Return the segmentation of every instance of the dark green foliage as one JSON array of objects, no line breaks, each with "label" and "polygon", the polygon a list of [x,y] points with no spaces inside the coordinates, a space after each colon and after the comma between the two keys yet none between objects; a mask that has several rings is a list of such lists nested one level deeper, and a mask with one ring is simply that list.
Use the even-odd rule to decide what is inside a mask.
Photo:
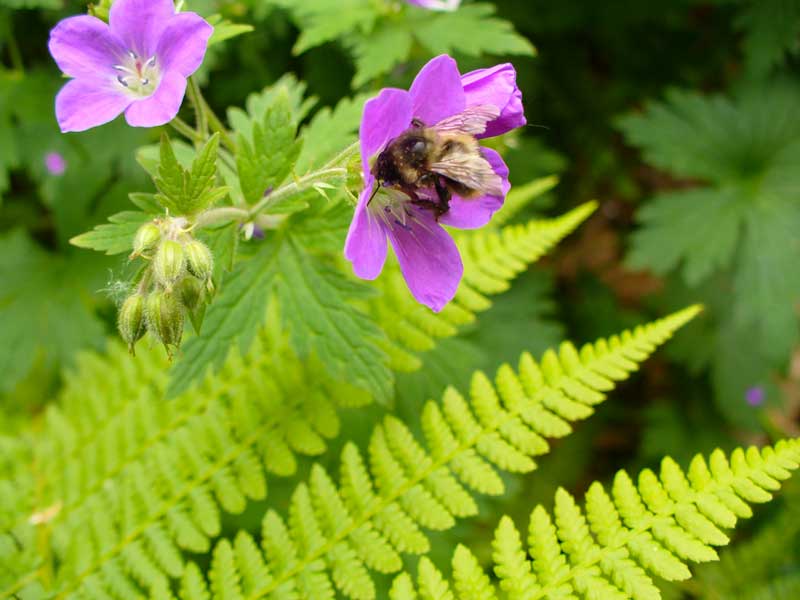
[{"label": "dark green foliage", "polygon": [[[745,390],[766,380],[767,365],[778,367],[798,340],[797,318],[793,306],[800,293],[800,273],[789,266],[800,261],[800,247],[795,243],[800,226],[800,208],[794,198],[800,185],[795,165],[800,158],[800,121],[794,108],[800,99],[800,87],[786,82],[775,82],[766,94],[758,88],[746,88],[733,100],[718,96],[708,98],[688,93],[671,93],[666,103],[651,105],[643,116],[627,117],[620,123],[629,140],[642,148],[647,161],[678,176],[707,184],[657,195],[638,213],[642,227],[633,235],[629,263],[633,268],[648,268],[662,275],[679,269],[686,285],[695,290],[715,277],[708,291],[723,286],[725,299],[719,306],[719,344],[711,359],[721,407],[734,419],[748,422],[742,411]],[[750,351],[746,358],[740,350],[745,342]]]}]

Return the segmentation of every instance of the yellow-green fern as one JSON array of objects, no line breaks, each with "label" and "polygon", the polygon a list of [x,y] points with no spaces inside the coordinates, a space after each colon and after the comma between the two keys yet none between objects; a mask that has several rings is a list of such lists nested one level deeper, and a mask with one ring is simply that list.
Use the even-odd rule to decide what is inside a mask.
[{"label": "yellow-green fern", "polygon": [[[500,598],[515,600],[598,598],[604,600],[657,600],[662,597],[653,580],[653,575],[669,580],[685,580],[692,576],[687,563],[718,560],[715,546],[724,546],[730,541],[724,530],[735,527],[738,519],[752,516],[749,504],[766,502],[800,464],[800,440],[780,441],[775,447],[736,449],[728,459],[720,449],[713,452],[707,461],[697,454],[686,473],[670,458],[662,460],[659,476],[648,468],[640,473],[636,484],[624,470],[617,473],[609,493],[599,482],[592,483],[586,495],[583,511],[563,488],[556,492],[553,517],[540,505],[530,515],[526,545],[510,517],[501,518],[493,543],[494,572],[500,583],[495,587],[467,547],[458,546],[452,560],[452,582],[447,582],[427,558],[421,559],[415,587],[407,573],[396,578],[390,596],[391,600],[492,600]],[[780,582],[782,592],[798,589],[796,578]],[[775,596],[786,600],[795,596]]]},{"label": "yellow-green fern", "polygon": [[384,292],[369,304],[369,309],[390,340],[383,348],[389,356],[391,367],[396,370],[411,371],[418,369],[422,363],[414,353],[433,349],[436,338],[455,336],[460,326],[474,321],[476,314],[489,308],[492,302],[486,296],[501,293],[509,289],[512,280],[581,224],[597,207],[596,202],[589,202],[555,219],[534,219],[527,223],[477,231],[463,232],[456,237],[464,265],[464,275],[454,300],[436,315],[416,302],[410,295],[396,262],[389,265],[375,284]]},{"label": "yellow-green fern", "polygon": [[[475,493],[498,495],[505,489],[497,470],[525,473],[536,468],[535,457],[550,450],[545,437],[561,437],[571,432],[571,422],[587,417],[617,382],[625,378],[661,343],[699,311],[695,306],[648,325],[578,349],[568,343],[545,354],[540,364],[528,354],[521,356],[518,372],[506,364],[498,370],[494,384],[481,372],[474,374],[468,400],[450,387],[440,403],[428,401],[422,412],[423,446],[401,420],[389,415],[373,432],[366,455],[350,442],[342,450],[339,486],[320,465],[313,466],[308,482],[299,484],[291,498],[288,519],[271,509],[263,519],[260,548],[247,532],[240,532],[233,541],[221,540],[214,550],[209,577],[210,591],[215,598],[307,597],[321,600],[334,597],[334,589],[349,598],[364,599],[376,597],[371,571],[390,573],[400,570],[402,553],[423,554],[430,548],[425,529],[440,530],[451,528],[456,519],[476,515]],[[182,587],[184,598],[206,598],[206,588],[197,568],[185,570]]]},{"label": "yellow-green fern", "polygon": [[2,557],[20,569],[8,587],[0,587],[0,598],[39,580],[48,579],[53,587],[97,587],[130,591],[137,588],[130,578],[149,589],[165,588],[169,577],[178,577],[183,571],[182,551],[205,552],[220,532],[222,513],[241,513],[249,501],[266,498],[268,475],[290,476],[296,470],[296,454],[320,455],[339,430],[338,408],[368,399],[343,384],[330,381],[316,364],[299,362],[282,341],[262,333],[246,358],[233,353],[220,373],[207,379],[200,388],[170,401],[164,401],[167,362],[162,351],[142,349],[133,359],[120,344],[110,343],[107,355],[81,354],[77,368],[69,374],[58,404],[47,408],[40,431],[32,437],[32,459],[28,470],[1,485],[15,496],[15,514],[8,517],[7,529],[13,537]]}]

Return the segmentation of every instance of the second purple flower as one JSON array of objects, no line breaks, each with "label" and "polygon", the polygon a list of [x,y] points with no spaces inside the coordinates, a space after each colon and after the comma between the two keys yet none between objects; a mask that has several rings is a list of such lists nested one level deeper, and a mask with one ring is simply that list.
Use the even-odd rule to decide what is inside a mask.
[{"label": "second purple flower", "polygon": [[62,88],[56,99],[56,117],[62,132],[81,131],[107,123],[123,113],[131,126],[152,127],[167,123],[177,115],[185,93],[188,77],[198,69],[203,60],[213,28],[196,13],[186,12],[176,14],[172,0],[117,0],[111,7],[108,25],[96,17],[83,15],[67,18],[58,23],[50,35],[49,50],[61,70],[72,79]]},{"label": "second purple flower", "polygon": [[502,205],[510,187],[507,166],[494,150],[478,146],[477,140],[502,134],[526,123],[514,67],[506,64],[461,75],[455,61],[446,54],[433,59],[420,71],[409,91],[389,88],[365,104],[360,130],[360,139],[364,184],[345,245],[345,257],[352,262],[355,274],[363,279],[374,279],[381,273],[387,253],[387,238],[391,241],[405,279],[415,299],[438,312],[453,298],[463,273],[463,265],[456,245],[442,225],[465,229],[482,227]]}]

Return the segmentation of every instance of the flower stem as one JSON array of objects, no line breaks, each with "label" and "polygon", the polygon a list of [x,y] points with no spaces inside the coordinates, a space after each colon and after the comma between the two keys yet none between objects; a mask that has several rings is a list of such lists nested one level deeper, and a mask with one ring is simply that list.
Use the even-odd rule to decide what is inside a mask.
[{"label": "flower stem", "polygon": [[196,117],[196,127],[199,138],[195,141],[200,144],[200,141],[208,139],[209,136],[208,123],[205,107],[201,96],[199,86],[193,77],[189,77],[188,82],[188,87],[187,91],[191,102],[194,108]]},{"label": "flower stem", "polygon": [[173,120],[169,122],[169,125],[174,128],[177,132],[186,137],[194,143],[196,143],[200,141],[197,131],[180,118],[176,116]]},{"label": "flower stem", "polygon": [[6,29],[7,43],[10,57],[13,69],[17,71],[21,74],[25,74],[25,69],[20,49],[15,36],[14,35],[14,27],[10,22]]},{"label": "flower stem", "polygon": [[194,79],[190,76],[188,92],[190,100],[195,109],[198,119],[197,123],[198,129],[203,133],[203,139],[207,139],[209,126],[214,131],[219,133],[223,145],[229,149],[231,153],[236,153],[236,145],[234,140],[230,133],[220,119],[213,110],[203,96],[199,86]]},{"label": "flower stem", "polygon": [[249,208],[243,208],[227,206],[209,210],[199,216],[195,223],[195,227],[208,227],[231,221],[247,222],[256,217],[269,206],[285,198],[305,190],[317,184],[346,175],[346,169],[341,167],[326,167],[306,175],[280,187]]}]

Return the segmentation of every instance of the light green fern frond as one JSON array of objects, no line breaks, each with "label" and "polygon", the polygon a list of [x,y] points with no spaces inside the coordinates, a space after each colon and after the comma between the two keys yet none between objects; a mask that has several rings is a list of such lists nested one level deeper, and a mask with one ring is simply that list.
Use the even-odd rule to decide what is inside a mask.
[{"label": "light green fern frond", "polygon": [[[260,548],[249,534],[241,531],[233,542],[223,539],[214,549],[210,576],[210,591],[215,598],[335,598],[335,590],[351,599],[374,599],[375,589],[370,572],[392,573],[402,568],[401,553],[423,554],[430,548],[425,529],[442,530],[453,527],[456,519],[476,515],[475,493],[500,495],[505,487],[496,469],[523,474],[536,468],[535,457],[550,450],[545,437],[560,438],[571,432],[571,422],[588,417],[618,381],[626,378],[660,344],[700,310],[695,306],[656,322],[577,349],[567,342],[557,352],[548,350],[539,364],[528,354],[522,355],[517,373],[507,364],[498,369],[494,384],[481,372],[474,374],[468,399],[450,387],[440,403],[429,401],[422,410],[421,423],[425,441],[423,445],[399,419],[390,415],[373,431],[366,456],[351,442],[342,451],[338,487],[322,466],[314,465],[308,482],[299,484],[291,498],[288,519],[270,509],[263,518]],[[184,575],[186,598],[207,598],[194,569]]]},{"label": "light green fern frond", "polygon": [[390,357],[391,368],[400,371],[413,371],[421,367],[421,360],[415,353],[433,349],[436,338],[455,336],[460,326],[474,321],[476,313],[486,310],[492,305],[487,296],[502,293],[508,289],[512,280],[569,234],[596,210],[597,203],[589,202],[555,219],[532,220],[527,223],[459,234],[456,238],[464,265],[464,275],[456,296],[440,313],[434,314],[411,297],[397,265],[392,264],[375,284],[384,292],[368,306],[390,340],[384,349]]},{"label": "light green fern frond", "polygon": [[[800,507],[798,503],[797,486],[793,486],[786,491],[784,504],[771,520],[762,523],[753,537],[741,540],[730,550],[724,553],[719,562],[706,565],[696,571],[697,587],[705,600],[723,600],[733,598],[800,598],[800,574],[796,571],[800,557]],[[788,587],[798,590],[797,594],[778,595]]]},{"label": "light green fern frond", "polygon": [[[681,581],[692,576],[686,562],[705,562],[719,559],[714,547],[729,543],[725,531],[752,514],[749,504],[769,501],[785,479],[800,466],[800,440],[780,441],[775,447],[736,449],[728,459],[720,449],[711,454],[707,462],[700,454],[693,459],[687,474],[670,458],[663,459],[659,475],[648,469],[640,472],[636,485],[625,471],[618,471],[609,494],[600,483],[594,483],[587,492],[583,511],[567,491],[558,489],[552,516],[540,505],[531,514],[525,549],[518,529],[508,516],[502,518],[496,530],[493,545],[494,572],[500,582],[497,591],[472,553],[462,545],[454,552],[452,583],[445,580],[426,557],[421,559],[415,588],[407,574],[394,581],[391,600],[441,599],[460,600],[507,598],[513,600],[596,598],[606,600],[656,600],[662,597],[651,576]],[[782,581],[785,590],[797,589],[795,581]]]},{"label": "light green fern frond", "polygon": [[233,353],[220,373],[207,379],[199,389],[165,402],[166,368],[163,352],[142,350],[134,360],[120,344],[111,344],[107,356],[83,354],[69,376],[59,403],[47,409],[42,430],[31,437],[33,456],[25,474],[0,482],[0,489],[11,489],[17,498],[7,524],[11,542],[0,541],[2,556],[9,555],[10,564],[29,566],[10,577],[0,573],[0,599],[49,578],[52,587],[65,593],[79,588],[85,596],[106,597],[109,589],[121,597],[131,597],[138,589],[167,590],[169,578],[181,576],[184,566],[183,552],[206,552],[221,529],[222,513],[241,513],[250,501],[266,497],[268,475],[289,476],[296,470],[296,454],[319,455],[326,449],[326,441],[339,433],[339,406],[353,406],[361,397],[346,385],[334,383],[313,363],[298,361],[283,342],[260,335],[246,358]]}]

